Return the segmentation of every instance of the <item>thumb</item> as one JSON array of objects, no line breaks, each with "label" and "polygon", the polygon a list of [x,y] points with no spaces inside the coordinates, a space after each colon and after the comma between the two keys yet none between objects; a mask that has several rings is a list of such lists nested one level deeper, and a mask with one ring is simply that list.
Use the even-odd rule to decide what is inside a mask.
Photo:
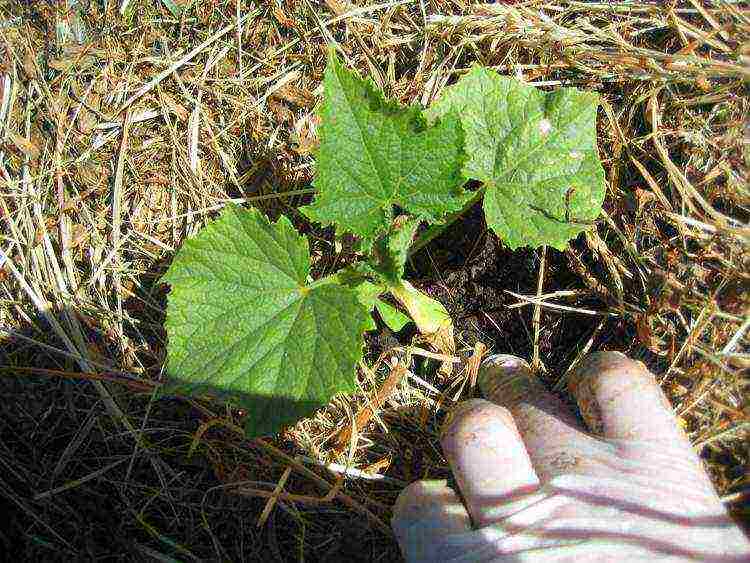
[{"label": "thumb", "polygon": [[472,520],[477,527],[482,527],[502,519],[511,511],[513,503],[538,489],[539,481],[512,417],[507,409],[482,399],[473,399],[459,404],[450,415],[444,427],[442,439],[443,450],[450,465]]},{"label": "thumb", "polygon": [[415,563],[443,561],[458,557],[464,553],[465,546],[460,543],[451,546],[448,538],[470,532],[470,519],[460,499],[445,481],[431,481],[423,480],[411,484],[401,492],[394,507],[392,525],[395,534],[402,551],[408,561]]}]

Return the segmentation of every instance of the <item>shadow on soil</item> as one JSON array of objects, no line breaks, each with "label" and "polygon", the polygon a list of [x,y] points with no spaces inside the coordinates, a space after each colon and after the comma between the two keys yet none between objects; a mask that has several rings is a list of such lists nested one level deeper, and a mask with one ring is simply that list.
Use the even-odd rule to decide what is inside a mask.
[{"label": "shadow on soil", "polygon": [[[17,560],[60,560],[83,559],[141,560],[354,561],[397,561],[401,559],[394,539],[340,502],[314,504],[279,502],[264,526],[256,526],[267,499],[238,494],[236,484],[272,491],[288,463],[216,421],[223,418],[241,426],[241,415],[225,406],[175,398],[155,399],[148,383],[159,379],[164,357],[163,309],[165,292],[157,283],[167,264],[159,264],[139,281],[138,295],[123,304],[129,317],[138,321],[127,329],[130,342],[140,343],[124,357],[116,337],[79,311],[70,311],[85,329],[90,355],[110,367],[101,370],[104,386],[126,416],[128,425],[110,415],[99,393],[74,360],[43,346],[65,349],[44,320],[34,319],[18,336],[6,339],[0,352],[0,509],[11,525],[0,528],[0,548]],[[518,300],[505,290],[529,295],[536,292],[538,256],[534,251],[507,251],[485,227],[480,205],[475,207],[438,239],[411,260],[408,278],[444,303],[455,319],[458,343],[465,354],[480,340],[492,351],[531,357],[533,332],[530,307],[507,308]],[[389,431],[374,422],[363,436],[368,445],[360,466],[371,465],[400,482],[450,477],[436,438],[442,418],[420,404],[385,408],[379,414]],[[552,379],[565,369],[601,319],[544,313],[539,347]],[[347,480],[345,493],[363,503],[386,524],[401,486],[396,482]],[[580,280],[568,267],[563,254],[548,252],[546,291],[579,288]],[[630,351],[634,340],[631,327],[612,319],[591,348]],[[395,334],[368,334],[366,355],[372,359],[395,344],[409,342],[409,333]],[[308,478],[294,471],[284,489],[295,494],[318,496],[326,494]],[[310,443],[308,452],[282,435],[272,443],[288,455],[314,455],[318,444]],[[139,382],[116,370],[123,365],[140,366]],[[438,385],[430,366],[414,366],[422,377]],[[332,484],[336,478],[321,468],[309,467]],[[194,439],[202,425],[209,425],[198,441]],[[602,308],[595,300],[587,305]]]},{"label": "shadow on soil", "polygon": [[[0,551],[15,561],[102,559],[131,561],[174,560],[241,561],[397,561],[401,558],[393,538],[338,501],[316,504],[279,502],[262,528],[256,523],[268,499],[240,494],[238,482],[251,489],[272,491],[289,463],[253,440],[247,440],[219,419],[242,427],[242,414],[216,403],[169,397],[156,399],[150,382],[159,370],[155,363],[140,378],[102,367],[97,372],[103,386],[125,415],[126,423],[109,412],[95,384],[74,359],[53,351],[65,349],[45,320],[38,318],[3,342],[0,357],[0,511],[7,525],[0,527]],[[107,338],[105,331],[90,324],[84,326],[92,355],[103,361],[104,352],[117,353],[116,343]],[[323,497],[328,489],[317,487],[310,478],[293,471],[285,488],[295,494]],[[266,441],[290,456],[313,455],[283,437]],[[381,495],[382,505],[367,506],[387,523],[388,507],[399,491],[393,486]],[[307,466],[332,484],[336,477],[315,466]],[[300,406],[276,399],[273,409],[285,410]],[[141,354],[141,361],[161,354],[157,350]]]}]

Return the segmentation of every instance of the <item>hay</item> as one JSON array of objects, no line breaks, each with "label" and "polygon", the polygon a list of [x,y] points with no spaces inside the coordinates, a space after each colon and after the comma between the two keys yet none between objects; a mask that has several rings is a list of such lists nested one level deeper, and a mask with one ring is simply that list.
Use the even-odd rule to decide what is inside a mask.
[{"label": "hay", "polygon": [[[318,274],[350,260],[347,245],[306,223],[294,208],[311,198],[316,117],[327,43],[338,45],[344,59],[401,101],[427,103],[476,62],[545,88],[573,85],[602,92],[599,143],[609,180],[605,216],[563,255],[529,253],[540,273],[526,287],[505,287],[523,344],[519,350],[503,347],[503,328],[482,338],[497,351],[531,354],[552,385],[563,386],[565,372],[588,349],[624,348],[653,367],[727,504],[739,515],[747,515],[749,414],[746,370],[750,301],[748,150],[750,12],[738,2],[694,0],[671,3],[542,1],[471,4],[458,0],[399,0],[380,2],[125,0],[0,4],[0,139],[0,367],[3,402],[0,432],[0,485],[13,525],[0,531],[0,545],[32,559],[120,556],[165,559],[322,559],[394,561],[399,553],[387,530],[390,508],[404,481],[448,475],[436,432],[448,406],[471,393],[465,370],[448,382],[409,372],[382,403],[371,403],[387,376],[392,355],[411,365],[408,351],[387,338],[371,340],[357,396],[341,399],[271,442],[248,441],[236,430],[243,414],[218,405],[180,399],[154,401],[153,388],[163,375],[165,289],[157,283],[179,245],[230,201],[256,206],[272,216],[287,212],[309,235]],[[582,315],[588,309],[587,332],[571,353],[554,356],[547,341],[563,315]],[[347,447],[337,448],[335,439],[363,408],[375,409],[366,427],[355,429]],[[558,267],[539,267],[553,259],[566,264],[574,279],[563,278]],[[458,353],[470,357],[478,339],[466,336]],[[389,477],[365,480],[362,473]]]}]

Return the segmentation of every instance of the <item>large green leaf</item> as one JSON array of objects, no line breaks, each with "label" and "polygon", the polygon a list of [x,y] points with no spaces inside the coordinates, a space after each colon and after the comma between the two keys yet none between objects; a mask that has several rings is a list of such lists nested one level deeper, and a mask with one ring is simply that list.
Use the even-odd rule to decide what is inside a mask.
[{"label": "large green leaf", "polygon": [[461,124],[457,118],[447,114],[428,128],[418,107],[406,108],[385,99],[369,80],[364,80],[344,67],[332,51],[324,79],[324,102],[321,107],[320,146],[317,156],[315,185],[319,192],[316,202],[300,209],[311,219],[326,224],[333,223],[371,242],[388,229],[392,219],[394,204],[425,220],[437,220],[448,212],[460,209],[468,196],[461,188],[465,181],[460,172],[465,158]]},{"label": "large green leaf", "polygon": [[172,286],[166,323],[169,342],[167,363],[169,379],[164,391],[218,396],[247,410],[246,427],[248,435],[255,436],[274,433],[328,403],[333,394],[355,390],[355,365],[362,355],[363,332],[369,316],[353,290],[328,279],[311,284],[307,282],[310,267],[307,244],[285,217],[273,225],[258,212],[231,207],[196,236],[185,243],[163,279]]},{"label": "large green leaf", "polygon": [[460,116],[466,136],[466,150],[469,157],[464,167],[465,176],[485,183],[484,208],[488,225],[511,247],[548,245],[563,250],[568,240],[587,228],[586,222],[599,216],[605,192],[605,176],[598,157],[596,142],[596,115],[598,95],[568,87],[546,92],[476,66],[456,84],[446,89],[440,99],[425,112],[430,121],[452,114]]}]

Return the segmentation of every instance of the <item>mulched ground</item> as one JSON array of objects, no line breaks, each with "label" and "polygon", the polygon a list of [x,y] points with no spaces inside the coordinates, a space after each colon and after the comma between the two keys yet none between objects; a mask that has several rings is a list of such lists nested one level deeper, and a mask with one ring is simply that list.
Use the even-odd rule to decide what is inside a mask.
[{"label": "mulched ground", "polygon": [[[163,373],[165,288],[158,283],[179,245],[234,197],[275,217],[284,212],[310,237],[315,273],[328,272],[352,260],[349,239],[306,223],[294,209],[311,198],[316,103],[327,43],[338,42],[349,65],[372,77],[401,102],[425,101],[477,61],[548,89],[570,84],[602,93],[598,141],[609,184],[604,216],[567,251],[508,250],[487,229],[478,204],[409,262],[408,279],[446,305],[456,321],[458,354],[467,358],[479,341],[493,351],[540,359],[539,377],[564,395],[564,374],[584,350],[620,350],[644,361],[658,376],[729,509],[749,521],[747,322],[750,300],[747,122],[750,100],[746,82],[750,16],[738,2],[610,2],[536,1],[474,5],[462,0],[431,0],[395,3],[262,1],[243,25],[241,58],[234,31],[210,45],[131,106],[134,114],[149,110],[158,116],[133,125],[126,143],[117,110],[128,96],[220,29],[237,21],[236,1],[175,2],[177,18],[166,1],[133,0],[123,16],[119,2],[68,0],[58,3],[0,2],[0,93],[13,92],[0,114],[0,248],[49,306],[61,332],[44,317],[5,260],[0,263],[0,479],[0,549],[16,561],[95,560],[399,561],[400,555],[387,526],[393,501],[405,483],[421,478],[450,478],[439,447],[438,429],[466,374],[447,380],[436,373],[436,363],[413,356],[408,364],[418,379],[404,380],[350,450],[335,448],[333,437],[382,386],[389,370],[377,358],[403,355],[413,331],[369,333],[360,393],[334,403],[271,441],[249,441],[233,430],[243,415],[225,405],[182,399],[153,399],[153,384]],[[394,480],[346,479],[342,498],[329,502],[279,502],[261,526],[256,525],[267,501],[250,491],[272,491],[288,467],[293,469],[283,490],[320,499],[333,487],[337,474],[290,458],[298,455],[353,466]],[[122,242],[113,246],[113,199],[117,182],[122,183]],[[568,310],[541,308],[537,330],[533,304],[517,305],[538,294],[574,291],[547,300]],[[81,288],[73,300],[61,290],[61,285]],[[82,368],[81,356],[97,365],[93,372]],[[197,153],[188,145],[197,129]],[[459,399],[474,394],[465,385]]]}]

